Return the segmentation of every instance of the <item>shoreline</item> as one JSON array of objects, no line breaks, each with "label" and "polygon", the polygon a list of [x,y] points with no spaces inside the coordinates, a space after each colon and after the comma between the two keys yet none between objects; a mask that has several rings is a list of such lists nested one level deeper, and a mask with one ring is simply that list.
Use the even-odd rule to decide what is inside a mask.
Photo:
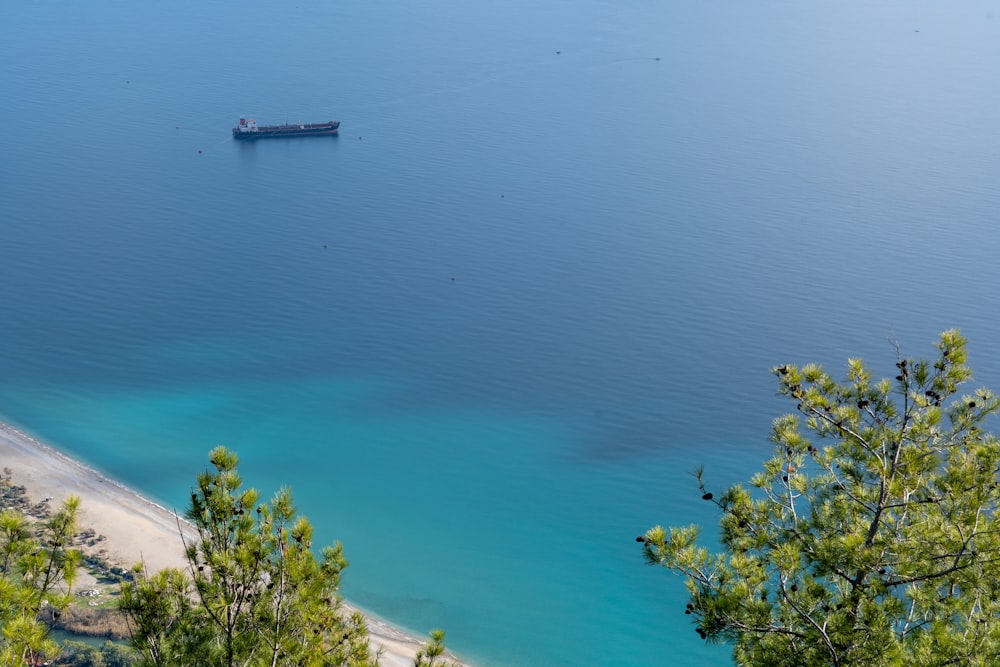
[{"label": "shoreline", "polygon": [[[183,517],[80,461],[69,456],[8,422],[0,420],[0,467],[12,470],[14,483],[24,486],[34,500],[58,504],[73,494],[80,498],[81,528],[89,528],[106,537],[107,558],[126,568],[142,561],[151,572],[170,567],[188,569],[180,533],[193,534],[194,529]],[[390,667],[407,667],[412,665],[416,653],[425,643],[408,632],[358,608],[345,600],[345,606],[352,610],[362,611],[368,624],[370,642],[374,651],[383,650],[380,664]],[[456,660],[449,652],[449,659]]]}]

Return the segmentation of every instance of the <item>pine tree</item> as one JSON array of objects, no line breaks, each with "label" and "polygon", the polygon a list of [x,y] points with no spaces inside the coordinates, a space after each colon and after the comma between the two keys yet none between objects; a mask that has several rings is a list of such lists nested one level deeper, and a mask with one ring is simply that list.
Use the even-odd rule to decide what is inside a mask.
[{"label": "pine tree", "polygon": [[430,641],[421,648],[415,656],[414,667],[460,667],[458,663],[450,661],[445,657],[446,649],[444,642],[445,631],[438,629],[432,630],[429,634]]},{"label": "pine tree", "polygon": [[147,665],[216,665],[223,667],[295,665],[340,665],[363,666],[375,663],[368,646],[366,622],[358,612],[348,613],[338,592],[341,573],[347,565],[341,545],[323,548],[318,559],[312,552],[312,527],[305,518],[297,516],[289,489],[281,489],[270,503],[258,502],[258,492],[243,488],[237,469],[237,456],[220,446],[208,455],[214,470],[200,474],[187,516],[197,531],[197,537],[185,546],[189,573],[169,569],[123,586],[121,607],[129,620],[135,647],[141,651]]},{"label": "pine tree", "polygon": [[50,659],[59,653],[58,644],[50,639],[51,626],[40,621],[39,614],[44,606],[53,611],[49,616],[54,622],[72,601],[71,593],[82,558],[79,551],[71,547],[76,535],[80,499],[71,495],[55,513],[40,522],[32,523],[18,510],[7,509],[0,512],[0,664],[17,667]]},{"label": "pine tree", "polygon": [[959,396],[959,386],[970,379],[965,339],[955,330],[941,334],[934,361],[897,357],[895,378],[874,380],[862,360],[849,360],[846,380],[838,383],[818,365],[775,367],[780,393],[794,400],[797,412],[774,420],[772,435],[775,453],[750,480],[750,490],[739,484],[715,495],[706,489],[701,469],[696,474],[701,495],[721,511],[721,553],[714,553],[697,545],[698,527],[652,528],[640,537],[646,560],[684,576],[690,597],[686,610],[704,640],[732,643],[737,664],[787,666],[1000,665],[1000,491],[1000,442],[984,428],[986,420],[1000,410],[998,397],[984,388]]}]

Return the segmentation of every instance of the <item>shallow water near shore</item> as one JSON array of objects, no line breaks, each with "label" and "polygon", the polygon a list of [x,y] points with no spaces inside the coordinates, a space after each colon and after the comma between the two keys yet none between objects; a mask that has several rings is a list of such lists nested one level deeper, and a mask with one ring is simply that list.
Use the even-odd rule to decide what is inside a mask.
[{"label": "shallow water near shore", "polygon": [[[888,375],[898,339],[906,354],[927,355],[938,331],[957,326],[969,337],[977,382],[1000,389],[996,211],[1000,210],[1000,94],[993,69],[1000,60],[1000,22],[988,2],[946,8],[935,3],[660,3],[583,1],[492,5],[446,1],[421,4],[302,2],[279,13],[265,3],[37,3],[3,9],[0,90],[12,128],[0,142],[0,415],[170,507],[182,508],[209,449],[223,443],[239,453],[246,481],[268,493],[289,484],[322,543],[342,540],[351,563],[343,588],[349,600],[417,633],[444,627],[450,648],[475,665],[728,665],[725,647],[704,647],[687,621],[681,581],[644,565],[633,538],[655,523],[713,522],[688,472],[703,463],[712,488],[747,478],[767,452],[770,419],[793,406],[775,399],[771,366],[816,360],[836,369],[857,354]],[[341,137],[236,144],[228,132],[242,113],[264,122],[341,120]]]}]

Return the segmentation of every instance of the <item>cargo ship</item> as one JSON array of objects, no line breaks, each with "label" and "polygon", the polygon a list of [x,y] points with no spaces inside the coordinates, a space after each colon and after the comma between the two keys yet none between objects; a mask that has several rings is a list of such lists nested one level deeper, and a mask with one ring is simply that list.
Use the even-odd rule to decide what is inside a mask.
[{"label": "cargo ship", "polygon": [[275,138],[309,136],[337,136],[340,122],[332,120],[324,123],[300,124],[268,125],[258,126],[255,120],[241,117],[238,126],[233,128],[233,138],[240,140],[253,140],[263,138]]}]

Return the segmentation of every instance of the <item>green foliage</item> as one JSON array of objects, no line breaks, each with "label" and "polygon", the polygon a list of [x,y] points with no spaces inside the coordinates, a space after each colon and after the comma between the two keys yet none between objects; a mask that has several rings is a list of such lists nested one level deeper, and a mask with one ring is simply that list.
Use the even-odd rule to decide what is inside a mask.
[{"label": "green foliage", "polygon": [[122,584],[119,607],[124,611],[132,637],[132,645],[142,656],[141,664],[165,666],[175,664],[196,664],[202,646],[212,639],[211,630],[196,607],[190,580],[184,572],[176,569],[165,569],[148,577],[139,566],[136,570],[136,582]]},{"label": "green foliage", "polygon": [[65,641],[62,646],[62,651],[58,659],[51,664],[60,667],[132,667],[137,664],[138,656],[135,651],[121,644],[108,641],[99,647],[93,646],[84,642],[74,641]]},{"label": "green foliage", "polygon": [[446,651],[444,643],[445,632],[439,629],[433,630],[429,633],[430,641],[416,653],[414,667],[459,667],[458,663],[448,661],[444,656]]},{"label": "green foliage", "polygon": [[120,643],[108,641],[103,644],[100,651],[102,656],[105,667],[132,667],[138,663],[139,656],[133,649]]},{"label": "green foliage", "polygon": [[1000,485],[1000,442],[983,428],[986,419],[1000,410],[998,398],[985,388],[959,396],[958,387],[971,378],[964,338],[955,330],[941,334],[933,361],[897,358],[895,379],[874,380],[862,361],[850,359],[845,382],[837,382],[818,365],[776,367],[780,393],[795,401],[797,411],[773,422],[774,454],[751,480],[751,489],[737,485],[720,494],[708,494],[698,471],[699,489],[720,511],[722,553],[712,553],[696,544],[697,528],[653,528],[640,538],[647,562],[661,565],[683,576],[691,597],[686,610],[697,622],[696,630],[705,640],[731,643],[739,665],[1000,665]]},{"label": "green foliage", "polygon": [[33,526],[21,513],[11,509],[0,512],[0,664],[16,667],[51,658],[59,653],[59,646],[49,638],[51,628],[37,619],[43,605],[53,610],[52,618],[56,618],[70,605],[72,588],[81,560],[81,553],[69,547],[76,536],[79,499],[71,495],[52,516]]},{"label": "green foliage", "polygon": [[338,591],[341,573],[347,565],[340,544],[322,549],[318,558],[312,552],[312,527],[303,517],[297,517],[290,490],[281,488],[270,503],[259,503],[256,490],[242,488],[235,455],[221,446],[209,453],[213,471],[200,474],[187,516],[197,530],[197,539],[186,546],[189,573],[167,570],[123,586],[121,607],[129,620],[135,647],[143,654],[144,664],[160,666],[188,664],[228,666],[287,665],[375,665],[368,645],[366,624],[360,613],[347,613]]},{"label": "green foliage", "polygon": [[99,648],[83,642],[75,641],[67,641],[63,643],[61,654],[54,664],[60,667],[105,667],[104,658]]}]

